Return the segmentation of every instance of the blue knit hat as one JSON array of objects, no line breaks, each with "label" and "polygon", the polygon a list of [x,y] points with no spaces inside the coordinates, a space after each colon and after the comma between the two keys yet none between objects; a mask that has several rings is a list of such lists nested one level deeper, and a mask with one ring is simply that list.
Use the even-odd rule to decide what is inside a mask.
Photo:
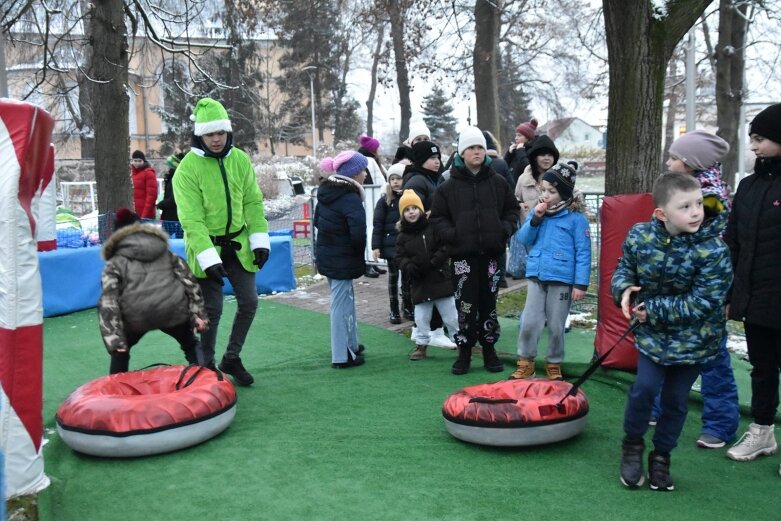
[{"label": "blue knit hat", "polygon": [[327,157],[320,162],[321,169],[326,172],[334,172],[340,175],[348,177],[353,177],[359,174],[367,168],[368,164],[367,158],[358,152],[348,151],[344,151],[333,158]]}]

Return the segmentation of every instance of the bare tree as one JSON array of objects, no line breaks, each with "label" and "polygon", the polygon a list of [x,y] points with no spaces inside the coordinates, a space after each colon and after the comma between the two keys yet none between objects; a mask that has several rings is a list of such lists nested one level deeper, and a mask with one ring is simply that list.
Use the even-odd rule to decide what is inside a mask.
[{"label": "bare tree", "polygon": [[719,0],[719,20],[718,43],[715,51],[716,69],[716,98],[718,129],[717,134],[730,144],[730,150],[722,164],[722,171],[726,181],[734,187],[738,181],[735,177],[738,170],[738,136],[741,108],[746,98],[744,82],[746,37],[749,18],[748,11],[750,2],[735,2],[731,0]]},{"label": "bare tree", "polygon": [[711,0],[681,0],[663,4],[669,11],[661,12],[648,1],[603,0],[609,64],[610,85],[609,89],[606,170],[605,190],[608,195],[649,191],[655,178],[661,169],[661,140],[663,92],[666,66],[676,45],[703,12]]},{"label": "bare tree", "polygon": [[499,107],[498,70],[499,36],[502,4],[502,0],[495,0],[491,2],[479,0],[475,3],[475,42],[473,56],[473,62],[475,93],[478,125],[481,129],[490,131],[501,141],[500,123],[498,111]]}]

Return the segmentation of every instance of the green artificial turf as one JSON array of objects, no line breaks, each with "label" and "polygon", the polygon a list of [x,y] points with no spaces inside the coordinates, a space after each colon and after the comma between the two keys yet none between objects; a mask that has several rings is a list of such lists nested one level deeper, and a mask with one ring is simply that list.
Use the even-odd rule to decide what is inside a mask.
[{"label": "green artificial turf", "polygon": [[[445,397],[464,386],[502,379],[512,370],[518,321],[505,320],[499,349],[508,366],[506,373],[487,374],[477,356],[469,374],[459,377],[449,374],[455,352],[431,348],[429,360],[412,363],[406,357],[413,344],[405,337],[380,328],[360,326],[361,341],[367,346],[365,366],[344,370],[331,369],[328,316],[263,300],[242,355],[256,385],[240,389],[237,416],[229,429],[209,442],[173,453],[136,459],[106,459],[80,455],[67,448],[53,429],[55,409],[76,386],[107,373],[108,358],[100,339],[95,310],[45,320],[44,420],[46,425],[45,467],[53,485],[39,495],[41,521],[166,520],[502,520],[506,519],[629,520],[776,519],[781,505],[777,456],[743,464],[726,459],[723,450],[709,451],[694,447],[699,430],[699,405],[695,399],[679,447],[673,454],[672,470],[677,489],[673,494],[624,489],[617,478],[625,392],[632,375],[600,370],[583,386],[591,406],[587,428],[579,437],[557,444],[520,449],[494,448],[464,443],[448,435],[440,413]],[[174,341],[161,333],[149,334],[132,352],[131,369],[157,362],[180,363],[183,358]],[[586,368],[593,351],[593,331],[574,330],[567,335],[566,375],[576,376]],[[224,346],[236,302],[228,300],[217,345]],[[743,401],[746,396],[746,363],[735,360]]]}]

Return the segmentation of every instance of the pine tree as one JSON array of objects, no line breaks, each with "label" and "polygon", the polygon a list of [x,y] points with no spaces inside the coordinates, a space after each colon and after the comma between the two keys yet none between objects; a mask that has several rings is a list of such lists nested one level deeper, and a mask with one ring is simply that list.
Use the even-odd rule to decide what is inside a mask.
[{"label": "pine tree", "polygon": [[432,140],[444,146],[451,146],[456,140],[457,136],[456,125],[457,121],[453,114],[453,108],[451,104],[451,100],[447,97],[443,89],[437,85],[432,90],[424,99],[421,107],[423,114],[423,119],[430,131]]}]

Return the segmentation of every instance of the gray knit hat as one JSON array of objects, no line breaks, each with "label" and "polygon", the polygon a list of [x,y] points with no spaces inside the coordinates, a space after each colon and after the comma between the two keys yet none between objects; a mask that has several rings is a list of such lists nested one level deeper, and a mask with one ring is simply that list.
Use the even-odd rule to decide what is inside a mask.
[{"label": "gray knit hat", "polygon": [[698,171],[706,170],[718,162],[722,161],[729,150],[729,144],[722,138],[714,134],[700,130],[693,130],[682,135],[671,144],[669,150],[669,154],[675,158],[679,159],[685,164],[691,168]]}]

